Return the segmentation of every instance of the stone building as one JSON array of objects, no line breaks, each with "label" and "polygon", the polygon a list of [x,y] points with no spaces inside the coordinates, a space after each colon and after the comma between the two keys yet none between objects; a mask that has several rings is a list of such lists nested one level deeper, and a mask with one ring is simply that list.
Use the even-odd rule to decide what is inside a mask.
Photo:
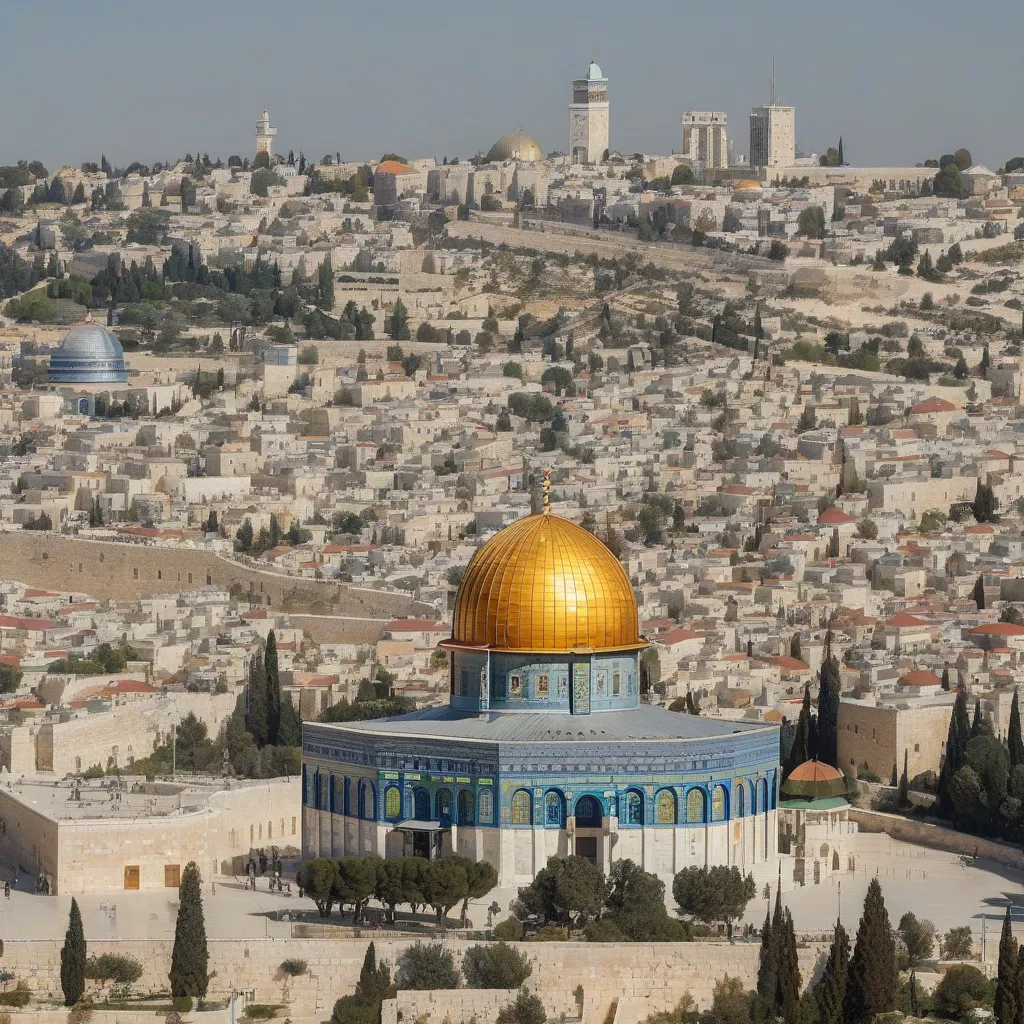
[{"label": "stone building", "polygon": [[46,879],[52,893],[100,893],[124,890],[171,888],[179,885],[181,869],[194,860],[207,878],[245,873],[245,865],[252,850],[276,848],[281,857],[296,855],[299,839],[299,785],[297,779],[195,783],[155,783],[111,777],[97,781],[24,779],[9,783],[0,790],[0,861],[27,879]]},{"label": "stone building", "polygon": [[305,723],[303,730],[303,856],[436,856],[454,852],[496,865],[501,887],[528,883],[551,855],[577,854],[607,870],[615,860],[629,858],[666,880],[687,865],[735,865],[767,881],[775,871],[779,735],[776,725],[718,721],[675,713],[640,702],[640,655],[648,644],[639,636],[635,594],[618,560],[590,532],[547,512],[517,521],[480,548],[467,569],[457,595],[452,636],[441,644],[450,654],[450,703],[396,718],[335,725]]}]

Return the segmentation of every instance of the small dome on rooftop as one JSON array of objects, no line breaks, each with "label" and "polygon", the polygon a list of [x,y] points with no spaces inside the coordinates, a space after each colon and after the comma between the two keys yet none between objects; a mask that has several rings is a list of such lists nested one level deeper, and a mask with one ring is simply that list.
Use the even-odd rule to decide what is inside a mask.
[{"label": "small dome on rooftop", "polygon": [[123,349],[117,337],[105,327],[92,321],[90,317],[70,329],[57,352],[50,358],[50,380],[55,383],[122,383],[128,380],[128,368],[125,363]]}]

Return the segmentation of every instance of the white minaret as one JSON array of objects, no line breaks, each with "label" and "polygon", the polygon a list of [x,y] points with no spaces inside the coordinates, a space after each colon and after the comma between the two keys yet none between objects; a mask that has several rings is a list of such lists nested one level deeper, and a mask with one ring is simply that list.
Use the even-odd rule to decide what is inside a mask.
[{"label": "white minaret", "polygon": [[573,81],[573,101],[570,106],[570,157],[573,163],[588,164],[600,163],[605,157],[609,148],[609,106],[607,90],[608,79],[602,75],[600,67],[592,60],[589,65],[586,78]]},{"label": "white minaret", "polygon": [[256,151],[257,155],[265,152],[269,159],[272,155],[272,146],[274,137],[277,131],[276,127],[271,126],[268,112],[265,107],[261,119],[257,122],[256,129]]}]

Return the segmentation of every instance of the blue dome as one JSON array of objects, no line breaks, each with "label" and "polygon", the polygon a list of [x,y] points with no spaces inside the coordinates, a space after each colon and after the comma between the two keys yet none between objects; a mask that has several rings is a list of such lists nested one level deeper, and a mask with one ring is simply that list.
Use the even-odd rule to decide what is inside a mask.
[{"label": "blue dome", "polygon": [[59,350],[50,358],[50,378],[53,383],[123,383],[128,380],[128,369],[121,344],[113,333],[100,324],[88,320],[74,326],[65,337]]}]

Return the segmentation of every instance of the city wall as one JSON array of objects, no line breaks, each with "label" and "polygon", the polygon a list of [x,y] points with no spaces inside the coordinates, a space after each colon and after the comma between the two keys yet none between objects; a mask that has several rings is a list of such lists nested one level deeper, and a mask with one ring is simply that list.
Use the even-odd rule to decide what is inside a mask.
[{"label": "city wall", "polygon": [[884,833],[898,840],[964,856],[974,856],[1020,870],[1024,870],[1024,850],[1018,847],[962,832],[938,825],[897,815],[851,807],[849,814],[851,820],[856,822],[863,833]]},{"label": "city wall", "polygon": [[38,588],[85,593],[94,598],[122,601],[210,586],[222,587],[259,605],[287,612],[298,612],[364,619],[350,622],[353,642],[369,642],[380,637],[386,619],[432,613],[432,609],[403,595],[341,585],[332,582],[290,577],[248,567],[212,552],[179,547],[96,541],[29,532],[0,533],[0,565],[5,579],[17,580]]},{"label": "city wall", "polygon": [[[756,985],[759,942],[748,942],[640,943],[606,944],[571,942],[515,944],[529,957],[534,970],[526,985],[538,994],[550,1013],[569,1012],[582,993],[585,1021],[599,1024],[616,1000],[627,999],[644,1007],[645,1014],[674,1007],[688,992],[702,1009],[710,1006],[715,983],[726,975],[739,977],[748,990]],[[290,1019],[326,1020],[336,999],[354,990],[367,946],[367,939],[258,939],[210,942],[210,999],[224,999],[234,991],[245,991],[259,1003],[288,1003]],[[468,1020],[475,1011],[481,1024],[493,1022],[505,994],[458,990],[448,993],[402,993],[392,1012],[403,1009],[403,1020],[414,1020],[428,1012],[434,1024],[441,1024],[447,1014],[452,1024]],[[60,940],[17,941],[5,942],[4,969],[39,996],[60,996]],[[132,989],[137,994],[166,992],[172,942],[168,940],[89,942],[90,956],[107,952],[133,956],[144,964],[145,973]],[[825,943],[813,943],[798,949],[803,985],[816,980],[828,951]],[[374,935],[377,957],[394,965],[398,955],[416,940],[390,938]],[[308,973],[292,979],[284,975],[279,964],[288,957],[307,961]],[[451,940],[446,943],[459,963],[471,941]]]}]

